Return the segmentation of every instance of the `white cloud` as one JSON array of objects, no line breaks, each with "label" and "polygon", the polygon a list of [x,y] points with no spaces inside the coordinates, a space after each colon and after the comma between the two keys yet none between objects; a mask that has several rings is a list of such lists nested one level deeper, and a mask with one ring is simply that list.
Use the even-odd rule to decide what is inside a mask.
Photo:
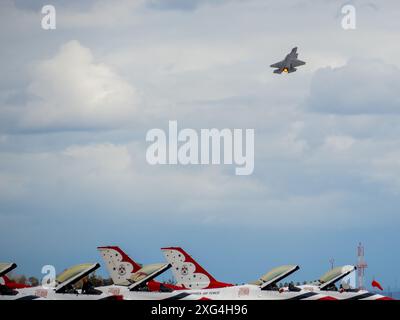
[{"label": "white cloud", "polygon": [[340,114],[375,114],[400,113],[400,98],[398,94],[400,90],[400,69],[394,65],[388,64],[378,60],[355,58],[348,61],[346,65],[338,68],[324,68],[317,71],[314,76],[311,84],[310,95],[307,102],[307,106],[313,111]]},{"label": "white cloud", "polygon": [[136,0],[132,1],[128,0],[115,0],[111,2],[102,0],[104,1],[94,1],[92,5],[88,9],[84,9],[78,10],[67,5],[62,7],[63,14],[59,16],[59,25],[65,28],[77,29],[84,28],[116,28],[125,27],[128,25],[137,25],[143,20],[136,12],[145,2],[147,0]]},{"label": "white cloud", "polygon": [[[12,56],[1,56],[7,64],[36,61],[24,107],[2,106],[3,110],[16,113],[18,129],[53,131],[116,128],[119,132],[66,132],[38,135],[11,135],[1,143],[1,148],[14,150],[15,166],[3,166],[5,179],[18,190],[29,190],[20,201],[29,203],[35,195],[44,201],[50,191],[55,202],[64,203],[65,198],[85,199],[84,211],[97,203],[123,208],[121,215],[141,208],[147,212],[183,214],[189,217],[203,213],[204,220],[224,222],[235,216],[239,222],[244,220],[271,224],[293,219],[293,223],[312,221],[341,207],[350,213],[352,192],[362,192],[362,179],[368,178],[369,187],[379,189],[384,185],[395,186],[386,179],[371,179],[371,172],[389,175],[381,161],[371,164],[377,153],[384,155],[398,145],[384,143],[390,134],[394,140],[399,132],[396,118],[375,113],[392,112],[398,89],[398,70],[384,61],[399,65],[396,42],[398,18],[389,23],[385,17],[395,15],[397,3],[392,2],[379,11],[379,20],[362,8],[359,28],[353,32],[344,32],[340,26],[339,5],[333,2],[293,1],[288,3],[260,1],[229,1],[217,6],[203,5],[196,1],[190,12],[184,11],[187,2],[176,1],[162,10],[153,10],[142,2],[122,0],[117,2],[97,1],[92,5],[59,5],[58,28],[54,33],[46,33],[39,29],[38,14],[14,8],[11,1],[4,8],[10,12],[3,25],[16,21],[16,29],[0,34]],[[224,167],[150,167],[143,163],[144,148],[125,144],[127,140],[143,142],[145,130],[138,135],[136,121],[144,111],[151,112],[152,118],[145,118],[147,127],[165,126],[167,119],[178,119],[181,127],[256,128],[256,172],[246,180],[227,175]],[[282,57],[294,44],[299,46],[300,58],[308,62],[299,72],[282,77],[272,74],[269,64]],[[308,94],[310,80],[316,69],[309,105],[313,112],[298,105]],[[28,180],[9,178],[8,172],[21,171]],[[142,111],[141,96],[149,107]],[[352,55],[364,57],[346,63]],[[7,81],[16,75],[6,71]],[[54,51],[61,43],[65,43],[55,55]],[[378,100],[379,108],[370,106]],[[282,24],[282,11],[286,20]],[[17,69],[13,65],[5,70]],[[2,91],[1,97],[10,95]],[[26,71],[26,64],[19,67]]]},{"label": "white cloud", "polygon": [[62,46],[56,56],[50,59],[41,61],[35,65],[31,82],[28,88],[29,94],[37,98],[30,101],[23,109],[20,120],[20,127],[27,129],[50,129],[59,130],[97,128],[112,128],[128,121],[134,121],[139,107],[140,99],[137,91],[126,81],[105,64],[97,63],[90,50],[84,47],[77,41],[71,41]]},{"label": "white cloud", "polygon": [[335,151],[345,151],[351,148],[355,142],[355,140],[353,137],[341,135],[330,135],[325,138],[324,147],[325,147],[330,150]]},{"label": "white cloud", "polygon": [[304,122],[299,121],[295,121],[283,130],[279,130],[278,132],[274,132],[274,136],[267,136],[259,137],[262,141],[261,147],[257,150],[263,154],[263,158],[268,159],[286,159],[284,158],[298,159],[304,156],[304,153],[310,150],[310,147],[306,139],[302,138],[301,136],[304,126]]},{"label": "white cloud", "polygon": [[161,10],[179,10],[188,11],[195,10],[199,7],[203,5],[221,5],[225,3],[239,1],[241,0],[148,0],[146,3],[149,8]]},{"label": "white cloud", "polygon": [[[225,202],[231,197],[238,199],[249,199],[265,192],[263,186],[254,179],[241,179],[233,174],[225,174],[221,167],[207,166],[186,168],[178,166],[151,166],[145,162],[145,151],[142,146],[135,144],[126,145],[118,144],[105,143],[101,144],[74,145],[59,151],[51,152],[19,153],[3,153],[0,162],[0,167],[4,172],[3,177],[8,172],[18,172],[26,179],[21,181],[11,178],[3,180],[9,184],[9,193],[18,195],[20,190],[25,190],[20,199],[27,203],[43,200],[43,207],[54,202],[61,203],[67,199],[71,203],[78,201],[85,201],[89,207],[99,206],[103,208],[117,206],[122,210],[121,214],[130,213],[134,215],[144,211],[152,212],[161,216],[165,214],[184,214],[188,217],[193,218],[200,208],[207,210],[215,211],[215,206],[224,207]],[[167,210],[161,209],[174,207]],[[97,213],[93,212],[94,218]]]}]

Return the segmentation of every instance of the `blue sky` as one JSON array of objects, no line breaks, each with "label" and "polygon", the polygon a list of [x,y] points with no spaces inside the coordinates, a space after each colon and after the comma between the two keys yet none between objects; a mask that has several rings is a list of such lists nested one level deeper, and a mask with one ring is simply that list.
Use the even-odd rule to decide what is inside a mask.
[{"label": "blue sky", "polygon": [[[282,2],[257,0],[205,1],[91,1],[85,2],[53,1],[57,11],[57,30],[45,31],[40,28],[42,1],[5,1],[0,3],[0,64],[3,75],[0,80],[0,260],[17,262],[19,273],[39,275],[42,264],[54,264],[59,270],[76,263],[101,260],[95,246],[112,244],[119,245],[140,262],[155,262],[163,259],[159,247],[181,244],[222,281],[243,282],[254,279],[278,264],[299,263],[302,269],[293,279],[315,279],[329,268],[329,258],[334,257],[337,264],[351,264],[356,262],[356,246],[360,240],[366,245],[367,281],[375,277],[385,286],[398,286],[399,243],[400,141],[400,63],[398,58],[399,22],[395,14],[400,8],[397,1],[327,1],[295,0]],[[147,130],[154,128],[168,128],[168,120],[177,120],[179,128],[255,128],[255,172],[249,176],[235,176],[232,166],[149,166],[145,160]],[[298,72],[282,77],[273,74],[268,66],[279,60],[294,46],[299,46],[300,58],[308,63]],[[357,29],[345,31],[341,27],[341,7],[349,2],[357,8]]]}]

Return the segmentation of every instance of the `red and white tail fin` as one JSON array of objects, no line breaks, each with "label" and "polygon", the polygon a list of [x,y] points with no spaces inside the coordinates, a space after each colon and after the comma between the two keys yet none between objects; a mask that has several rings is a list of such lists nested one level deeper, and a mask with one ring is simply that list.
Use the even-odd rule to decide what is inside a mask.
[{"label": "red and white tail fin", "polygon": [[223,283],[218,281],[203,268],[186,252],[182,248],[178,247],[169,247],[167,248],[162,248],[163,253],[168,263],[172,265],[171,269],[177,281],[177,284],[182,286],[188,289],[203,289],[220,288],[229,286],[233,286],[231,284]]},{"label": "red and white tail fin", "polygon": [[102,247],[97,247],[103,259],[109,274],[116,285],[128,285],[132,282],[129,281],[132,274],[141,269],[141,265],[132,260],[126,253],[117,246],[106,246]]}]

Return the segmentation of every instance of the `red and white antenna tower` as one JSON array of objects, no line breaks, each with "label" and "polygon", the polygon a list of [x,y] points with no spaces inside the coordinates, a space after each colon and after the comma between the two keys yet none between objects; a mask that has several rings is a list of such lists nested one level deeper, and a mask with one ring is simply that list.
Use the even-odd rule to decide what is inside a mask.
[{"label": "red and white antenna tower", "polygon": [[358,255],[357,269],[358,281],[358,288],[361,289],[365,289],[364,284],[364,278],[365,270],[367,267],[367,263],[365,262],[364,255],[364,247],[360,242],[357,249]]}]

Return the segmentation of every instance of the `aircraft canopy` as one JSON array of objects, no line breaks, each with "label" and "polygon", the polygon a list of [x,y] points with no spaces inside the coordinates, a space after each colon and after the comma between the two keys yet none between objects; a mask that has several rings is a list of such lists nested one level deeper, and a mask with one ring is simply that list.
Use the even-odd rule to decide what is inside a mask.
[{"label": "aircraft canopy", "polygon": [[148,282],[164,272],[170,268],[171,268],[171,264],[161,263],[155,263],[157,264],[152,264],[146,265],[140,269],[136,272],[132,274],[131,279],[132,283],[129,287],[130,290],[133,291],[137,290]]},{"label": "aircraft canopy", "polygon": [[321,284],[321,289],[328,287],[328,286],[333,284],[350,274],[350,273],[356,269],[356,267],[351,265],[344,265],[346,266],[342,266],[336,267],[331,270],[330,270],[320,277],[319,281]]},{"label": "aircraft canopy", "polygon": [[299,265],[283,265],[278,267],[274,268],[262,276],[261,276],[259,280],[258,280],[252,283],[258,285],[263,289],[266,289],[272,285],[285,278],[291,274],[299,269]]},{"label": "aircraft canopy", "polygon": [[84,263],[86,264],[82,264],[76,265],[65,270],[60,274],[58,275],[56,279],[57,283],[56,292],[60,292],[68,286],[74,284],[100,267],[101,266],[97,263],[93,264],[94,263]]},{"label": "aircraft canopy", "polygon": [[0,276],[2,276],[8,273],[12,270],[16,268],[18,266],[14,263],[0,263]]}]

